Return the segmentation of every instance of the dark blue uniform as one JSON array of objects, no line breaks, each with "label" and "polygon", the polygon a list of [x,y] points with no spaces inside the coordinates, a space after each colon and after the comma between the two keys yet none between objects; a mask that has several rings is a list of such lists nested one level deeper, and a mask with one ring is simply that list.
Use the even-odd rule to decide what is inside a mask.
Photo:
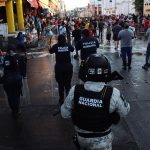
[{"label": "dark blue uniform", "polygon": [[97,39],[93,37],[85,37],[87,38],[83,38],[78,44],[76,48],[78,49],[76,50],[81,50],[81,60],[86,60],[86,59],[89,55],[97,53],[97,48],[99,48],[99,44]]},{"label": "dark blue uniform", "polygon": [[6,54],[6,57],[5,55],[3,64],[4,70],[4,75],[3,86],[5,91],[7,95],[8,100],[10,108],[11,108],[13,114],[16,115],[19,113],[20,99],[20,97],[22,93],[22,78],[23,74],[24,62],[21,57],[21,56],[15,53],[9,53],[11,54]]},{"label": "dark blue uniform", "polygon": [[71,82],[73,71],[73,67],[71,63],[70,52],[73,52],[74,50],[74,48],[69,44],[65,43],[59,44],[60,43],[56,44],[48,51],[52,54],[55,53],[56,58],[55,71],[55,76],[57,83],[58,81],[59,95],[60,99],[59,100],[60,104],[62,104],[64,100],[64,90],[65,88],[66,95],[67,95],[71,87]]},{"label": "dark blue uniform", "polygon": [[21,32],[19,32],[17,38],[17,49],[19,53],[22,58],[22,61],[24,61],[24,65],[23,68],[24,66],[23,71],[23,77],[26,77],[26,71],[27,67],[26,69],[27,65],[27,58],[26,54],[27,50],[26,48],[25,41],[26,36]]}]

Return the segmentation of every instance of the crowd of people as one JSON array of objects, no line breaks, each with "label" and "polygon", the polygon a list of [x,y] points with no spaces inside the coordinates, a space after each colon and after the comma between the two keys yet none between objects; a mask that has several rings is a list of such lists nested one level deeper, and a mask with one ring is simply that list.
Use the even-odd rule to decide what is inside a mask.
[{"label": "crowd of people", "polygon": [[[89,30],[91,36],[99,36],[100,42],[103,42],[104,38],[108,38],[107,39],[109,43],[110,39],[116,39],[116,36],[111,37],[111,32],[109,31],[112,31],[113,27],[116,23],[116,21],[121,25],[119,26],[123,27],[124,22],[128,22],[130,27],[130,29],[134,30],[135,38],[136,36],[136,34],[140,32],[146,32],[149,26],[149,17],[143,16],[128,15],[129,16],[121,15],[109,15],[111,16],[102,15],[98,17],[84,18],[73,17],[71,18],[67,17],[63,18],[53,17],[45,15],[35,16],[31,13],[25,16],[25,27],[27,31],[28,32],[32,32],[33,29],[36,29],[39,37],[46,33],[47,29],[49,30],[54,29],[52,30],[56,33],[54,34],[61,34],[65,33],[67,37],[68,40],[70,40],[70,38],[72,31],[76,28],[74,27],[79,27],[82,31],[84,28]],[[104,28],[108,28],[108,33],[106,37],[103,37],[104,29]],[[98,31],[100,33],[97,33],[97,29]],[[115,34],[114,32],[113,36]],[[117,49],[117,44],[116,47]]]},{"label": "crowd of people", "polygon": [[[127,15],[129,16],[121,15],[109,15],[111,16],[102,15],[98,17],[84,18],[76,18],[78,17],[71,18],[67,17],[65,18],[49,17],[43,15],[39,17],[37,17],[31,14],[27,14],[25,19],[26,25],[26,29],[31,32],[35,29],[37,30],[38,38],[39,40],[43,38],[48,40],[47,41],[51,48],[53,35],[59,35],[61,34],[66,36],[67,42],[71,44],[75,47],[76,53],[74,57],[75,59],[79,59],[79,55],[78,51],[79,41],[81,41],[82,33],[83,29],[87,29],[89,32],[89,36],[91,37],[95,37],[98,39],[99,43],[104,43],[106,40],[105,44],[110,44],[112,40],[113,42],[114,40],[114,44],[116,51],[119,47],[119,41],[121,41],[120,48],[121,49],[123,65],[123,69],[127,69],[126,68],[127,65],[129,69],[131,69],[132,51],[132,39],[137,37],[140,33],[144,33],[144,39],[146,39],[147,31],[148,27],[149,29],[150,20],[149,16],[145,16]],[[126,34],[128,30],[124,30],[124,37],[122,33],[119,37],[118,36],[119,32],[123,29],[126,29],[130,29],[130,34]],[[148,69],[147,65],[143,65],[143,69]],[[149,53],[147,53],[147,58],[146,62],[147,61],[149,57]],[[128,58],[128,62],[126,62],[126,55]],[[104,34],[105,32],[104,31],[106,30],[106,34]]]},{"label": "crowd of people", "polygon": [[[116,124],[120,121],[120,116],[124,116],[128,114],[130,107],[129,103],[124,99],[123,95],[121,95],[119,90],[106,84],[113,80],[116,80],[116,75],[118,79],[122,79],[118,72],[111,73],[111,66],[109,60],[101,54],[97,54],[97,49],[100,43],[104,43],[105,39],[109,45],[113,38],[114,41],[115,49],[119,49],[119,42],[120,40],[121,54],[123,65],[123,69],[126,70],[126,68],[131,69],[132,57],[132,39],[136,38],[138,29],[136,25],[140,21],[143,29],[142,31],[148,36],[148,43],[146,57],[146,62],[142,69],[148,69],[148,62],[150,54],[150,20],[148,17],[144,18],[139,18],[134,15],[130,16],[126,16],[122,15],[118,16],[113,15],[111,16],[100,16],[97,18],[70,18],[60,19],[48,17],[47,16],[37,17],[30,14],[25,17],[25,31],[30,33],[34,30],[37,30],[38,42],[43,38],[47,39],[49,46],[49,53],[51,54],[55,53],[56,60],[55,69],[55,77],[58,84],[59,98],[59,103],[61,107],[61,114],[63,118],[71,118],[75,127],[76,135],[75,143],[82,149],[97,150],[112,150],[112,145],[113,135],[111,129],[112,124]],[[25,55],[22,56],[14,51],[17,50],[12,46],[8,44],[7,52],[4,56],[1,64],[4,70],[3,81],[3,86],[8,98],[8,101],[14,117],[18,117],[20,113],[20,97],[22,93],[22,78],[26,76],[26,66]],[[71,88],[71,81],[73,73],[73,66],[71,62],[71,58],[70,53],[74,51],[75,48],[76,53],[74,57],[76,59],[80,59],[79,79],[83,80],[83,84],[76,85]],[[26,52],[25,44],[23,40],[24,38],[23,33],[19,33],[17,37],[18,42],[17,45],[19,50],[22,50],[24,55]],[[57,35],[57,43],[52,44],[52,39],[54,34]],[[104,31],[106,28],[106,36],[104,37]]]}]

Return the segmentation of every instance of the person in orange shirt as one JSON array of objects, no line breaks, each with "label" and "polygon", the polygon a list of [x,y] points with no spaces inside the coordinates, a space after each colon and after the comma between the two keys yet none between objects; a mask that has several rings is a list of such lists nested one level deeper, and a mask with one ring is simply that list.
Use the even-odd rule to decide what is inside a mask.
[{"label": "person in orange shirt", "polygon": [[85,25],[85,29],[89,30],[89,25],[90,25],[88,21],[87,21]]}]

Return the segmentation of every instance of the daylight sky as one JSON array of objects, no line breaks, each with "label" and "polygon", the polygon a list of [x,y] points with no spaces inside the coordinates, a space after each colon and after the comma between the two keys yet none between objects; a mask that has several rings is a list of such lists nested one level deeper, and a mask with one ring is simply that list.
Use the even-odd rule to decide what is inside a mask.
[{"label": "daylight sky", "polygon": [[79,7],[87,6],[89,2],[89,0],[64,0],[66,5],[66,9],[69,10],[74,8]]}]

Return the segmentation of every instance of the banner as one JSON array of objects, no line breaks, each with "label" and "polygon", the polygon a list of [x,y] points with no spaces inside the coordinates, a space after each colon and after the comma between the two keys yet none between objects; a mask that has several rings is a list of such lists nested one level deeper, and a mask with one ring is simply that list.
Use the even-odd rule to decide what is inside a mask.
[{"label": "banner", "polygon": [[38,7],[38,5],[37,0],[26,0],[30,3],[31,7],[39,8]]}]

